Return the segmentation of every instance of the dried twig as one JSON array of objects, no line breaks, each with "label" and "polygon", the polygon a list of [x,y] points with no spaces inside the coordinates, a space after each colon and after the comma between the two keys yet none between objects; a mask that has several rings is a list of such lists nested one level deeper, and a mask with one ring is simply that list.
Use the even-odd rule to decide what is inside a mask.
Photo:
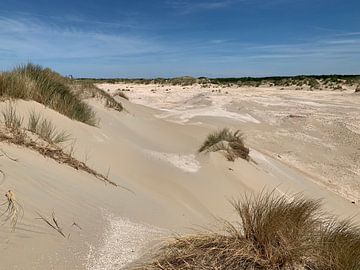
[{"label": "dried twig", "polygon": [[77,227],[78,229],[82,230],[82,227],[79,225],[74,221],[72,225],[73,226]]},{"label": "dried twig", "polygon": [[0,150],[2,153],[0,156],[4,156],[13,161],[17,162],[19,160],[17,158],[13,158],[8,155],[4,150],[0,148]]},{"label": "dried twig", "polygon": [[9,221],[13,231],[14,231],[18,222],[19,218],[21,219],[23,216],[24,211],[23,210],[22,206],[16,201],[13,191],[9,190],[8,191],[5,195],[6,199],[6,201],[0,205],[2,206],[7,205],[7,206],[6,210],[1,213],[0,217],[4,217],[4,220],[3,224]]},{"label": "dried twig", "polygon": [[38,219],[42,220],[52,228],[55,230],[65,238],[67,238],[66,237],[58,223],[54,212],[52,214],[52,222],[48,219],[43,216],[39,213],[37,211],[37,213],[39,217]]}]

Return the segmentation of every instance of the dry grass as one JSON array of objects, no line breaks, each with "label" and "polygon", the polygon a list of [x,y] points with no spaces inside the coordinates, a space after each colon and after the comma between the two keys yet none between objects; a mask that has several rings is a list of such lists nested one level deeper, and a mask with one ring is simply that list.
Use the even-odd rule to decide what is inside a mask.
[{"label": "dry grass", "polygon": [[3,223],[9,222],[12,229],[14,231],[18,222],[22,217],[24,212],[22,207],[17,201],[13,192],[14,191],[8,190],[9,191],[5,194],[6,200],[5,202],[1,204],[1,206],[5,206],[5,204],[7,208],[1,213],[0,217],[4,217]]},{"label": "dry grass", "polygon": [[323,226],[320,236],[320,245],[319,249],[322,260],[314,264],[314,269],[325,270],[356,270],[360,269],[360,228],[352,223],[348,220],[338,222],[332,219],[327,221]]},{"label": "dry grass", "polygon": [[58,163],[65,164],[77,170],[80,170],[88,173],[103,181],[112,185],[117,186],[117,184],[109,179],[105,176],[88,167],[84,162],[79,161],[73,157],[69,154],[65,153],[59,146],[55,145],[46,144],[44,145],[37,141],[35,141],[25,134],[25,136],[18,136],[18,134],[14,134],[9,131],[7,132],[0,132],[0,142],[5,142],[14,144],[26,147],[39,153],[45,157],[48,157],[58,162]]},{"label": "dry grass", "polygon": [[22,126],[23,118],[17,115],[15,108],[12,103],[9,103],[6,107],[2,112],[3,119],[5,126],[9,129],[13,131],[18,131],[21,127]]},{"label": "dry grass", "polygon": [[121,90],[117,91],[114,95],[114,96],[118,96],[127,100],[129,100],[129,97],[122,91]]},{"label": "dry grass", "polygon": [[245,146],[243,141],[243,137],[239,130],[233,132],[226,128],[219,131],[213,133],[208,136],[203,144],[198,151],[201,152],[211,152],[224,151],[226,157],[229,161],[233,161],[237,158],[241,158],[247,160],[249,159],[249,149]]},{"label": "dry grass", "polygon": [[42,118],[40,114],[38,114],[33,111],[29,114],[28,126],[28,130],[36,134],[45,141],[52,144],[56,144],[64,142],[69,140],[70,136],[64,131],[58,131],[51,121]]},{"label": "dry grass", "polygon": [[76,95],[71,89],[72,81],[64,77],[48,68],[43,68],[40,66],[29,63],[29,64],[17,67],[11,71],[0,74],[0,96],[11,98],[29,100],[33,100],[43,104],[63,114],[72,119],[80,121],[94,126],[96,122],[95,115],[91,108]]},{"label": "dry grass", "polygon": [[360,91],[360,84],[356,87],[355,92],[355,93],[359,93]]},{"label": "dry grass", "polygon": [[[39,213],[36,214],[40,217],[38,219],[42,220],[43,221],[53,229],[59,233],[59,234],[65,238],[67,238],[66,237],[61,227],[60,226],[58,221],[55,216],[55,215],[54,211],[52,214],[52,218],[50,219],[47,218],[43,216]],[[68,239],[69,237],[71,235],[68,235]]]},{"label": "dry grass", "polygon": [[288,269],[298,270],[302,269],[323,270],[355,270],[360,268],[360,230],[347,222],[338,222],[323,215],[318,201],[309,200],[297,195],[291,202],[285,197],[276,197],[272,194],[264,194],[254,197],[249,197],[242,201],[233,202],[234,207],[240,219],[238,223],[232,224],[226,221],[224,230],[220,232],[205,232],[176,238],[163,245],[157,253],[147,262],[134,269],[150,270],[161,269],[183,270],[214,269],[219,270],[246,269],[261,270]]},{"label": "dry grass", "polygon": [[84,81],[80,80],[82,81],[78,81],[74,82],[72,86],[75,91],[84,98],[97,98],[105,101],[105,106],[120,112],[123,111],[123,107],[121,103],[116,101],[110,94],[99,88],[95,86],[92,82],[84,80]]}]

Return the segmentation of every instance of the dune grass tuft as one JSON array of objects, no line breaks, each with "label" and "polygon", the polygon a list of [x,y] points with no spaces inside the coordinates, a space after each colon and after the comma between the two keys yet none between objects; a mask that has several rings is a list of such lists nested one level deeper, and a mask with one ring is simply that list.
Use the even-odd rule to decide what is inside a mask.
[{"label": "dune grass tuft", "polygon": [[0,74],[0,96],[18,99],[33,100],[43,104],[63,114],[72,119],[92,125],[96,124],[95,114],[87,104],[81,100],[79,96],[74,93],[71,88],[71,80],[62,76],[48,68],[44,68],[40,66],[29,63],[30,64],[19,66],[11,71]]},{"label": "dune grass tuft", "polygon": [[225,228],[220,232],[204,232],[186,236],[178,237],[164,244],[152,258],[134,269],[152,270],[159,269],[186,270],[209,269],[226,270],[239,269],[268,270],[280,269],[287,270],[291,269],[334,270],[352,270],[359,269],[360,247],[359,241],[360,230],[347,221],[339,222],[322,214],[319,201],[306,199],[299,195],[294,197],[291,201],[286,197],[277,197],[272,194],[260,194],[262,195],[249,197],[233,203],[235,209],[240,219],[238,223],[225,222]]},{"label": "dune grass tuft", "polygon": [[118,96],[127,100],[129,100],[129,97],[122,91],[121,90],[117,91],[114,95],[114,96]]},{"label": "dune grass tuft", "polygon": [[99,88],[90,81],[86,80],[78,80],[73,83],[73,89],[85,98],[97,98],[105,101],[105,106],[109,108],[113,109],[119,112],[123,111],[123,107],[121,103],[116,101],[110,94],[103,90]]},{"label": "dune grass tuft", "polygon": [[247,160],[249,159],[249,149],[245,146],[243,141],[243,137],[239,130],[233,132],[226,128],[222,129],[209,135],[198,151],[201,152],[211,152],[224,151],[226,157],[229,161],[233,161],[237,158],[241,158]]},{"label": "dune grass tuft", "polygon": [[19,131],[22,125],[23,119],[22,117],[18,116],[15,109],[13,104],[11,103],[10,102],[2,112],[3,120],[6,127],[12,131]]},{"label": "dune grass tuft", "polygon": [[360,93],[360,84],[356,87],[355,92],[356,93]]},{"label": "dune grass tuft", "polygon": [[33,111],[31,111],[29,116],[28,125],[28,130],[36,134],[46,142],[55,144],[64,142],[70,139],[70,136],[64,131],[58,131],[52,122],[46,119],[44,119],[38,114]]}]

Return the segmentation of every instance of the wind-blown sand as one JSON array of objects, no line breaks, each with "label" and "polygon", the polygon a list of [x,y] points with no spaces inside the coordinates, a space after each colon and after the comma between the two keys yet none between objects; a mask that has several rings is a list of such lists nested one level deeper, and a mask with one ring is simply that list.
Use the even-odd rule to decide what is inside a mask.
[{"label": "wind-blown sand", "polygon": [[[101,88],[114,92],[118,89],[128,88],[127,94],[132,102],[120,99],[127,111],[121,113],[106,108],[97,100],[88,100],[100,119],[100,127],[92,127],[69,119],[35,102],[17,101],[17,111],[25,117],[30,110],[35,110],[54,122],[58,128],[68,131],[76,141],[75,156],[103,174],[109,174],[110,179],[132,191],[107,185],[90,175],[45,158],[34,152],[20,147],[1,143],[0,148],[17,161],[1,156],[1,168],[6,176],[0,187],[4,194],[9,189],[13,190],[24,209],[24,216],[14,233],[6,223],[0,227],[1,269],[118,269],[136,259],[155,241],[176,232],[185,232],[192,229],[213,224],[216,217],[235,219],[229,200],[250,192],[259,192],[266,189],[290,196],[296,192],[303,192],[306,196],[323,199],[326,210],[341,216],[352,216],[360,214],[359,205],[360,196],[359,163],[360,97],[346,92],[306,92],[268,88],[220,89],[202,89],[197,86],[188,87],[144,85],[101,84]],[[229,162],[219,153],[198,154],[197,149],[209,132],[224,126],[241,129],[251,150],[251,162],[240,160]],[[53,210],[68,239],[64,238],[37,217],[36,211],[50,218]],[[81,228],[71,226],[75,221]],[[355,221],[359,223],[359,216],[355,216]]]}]

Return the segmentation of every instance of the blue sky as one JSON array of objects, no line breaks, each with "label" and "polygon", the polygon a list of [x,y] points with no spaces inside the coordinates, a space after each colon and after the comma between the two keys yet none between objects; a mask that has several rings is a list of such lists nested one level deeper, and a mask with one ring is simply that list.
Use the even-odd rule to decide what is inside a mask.
[{"label": "blue sky", "polygon": [[360,0],[354,0],[134,0],[130,1],[116,0],[64,0],[60,1],[38,0],[0,0],[0,69],[5,70],[19,64],[31,61],[54,69],[65,75],[69,74],[85,77],[171,77],[184,75],[217,77],[236,76],[257,76],[311,74],[360,74]]}]

